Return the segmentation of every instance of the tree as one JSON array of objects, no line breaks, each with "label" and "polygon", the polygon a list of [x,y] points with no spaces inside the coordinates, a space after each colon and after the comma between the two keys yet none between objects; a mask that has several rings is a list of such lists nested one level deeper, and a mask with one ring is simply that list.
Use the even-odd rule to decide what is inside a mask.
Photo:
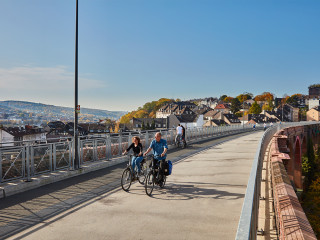
[{"label": "tree", "polygon": [[227,96],[228,95],[223,95],[221,96],[220,96],[219,100],[224,101],[224,100]]},{"label": "tree", "polygon": [[265,103],[264,104],[262,108],[262,110],[268,111],[272,111],[273,109],[272,105],[273,107],[273,103],[270,101]]},{"label": "tree", "polygon": [[222,101],[226,102],[231,103],[231,102],[233,98],[229,96],[223,99],[225,100]]},{"label": "tree", "polygon": [[300,94],[293,94],[293,95],[289,97],[286,99],[286,103],[287,103],[294,107],[298,107],[299,105],[298,100],[303,96]]},{"label": "tree", "polygon": [[265,92],[260,95],[258,95],[253,99],[256,101],[273,101],[274,99],[274,94],[273,94],[269,92]]},{"label": "tree", "polygon": [[241,108],[241,104],[238,98],[234,98],[231,100],[231,104],[230,109],[233,114],[234,114],[240,110]]},{"label": "tree", "polygon": [[308,189],[312,181],[315,180],[315,173],[316,167],[315,156],[312,139],[310,138],[308,138],[307,143],[307,152],[303,160],[302,167],[303,165],[303,172],[305,175],[305,188]]},{"label": "tree", "polygon": [[261,113],[261,109],[260,105],[256,102],[254,102],[250,108],[249,110],[249,114],[259,114]]},{"label": "tree", "polygon": [[253,98],[253,94],[251,93],[243,93],[245,94],[241,94],[236,97],[242,104],[244,101],[245,101]]},{"label": "tree", "polygon": [[151,127],[151,129],[155,129],[155,122],[156,121],[152,120]]},{"label": "tree", "polygon": [[146,128],[145,124],[144,123],[143,121],[142,123],[141,130],[145,130]]},{"label": "tree", "polygon": [[120,122],[118,121],[115,125],[114,132],[117,133],[119,132],[120,128]]}]

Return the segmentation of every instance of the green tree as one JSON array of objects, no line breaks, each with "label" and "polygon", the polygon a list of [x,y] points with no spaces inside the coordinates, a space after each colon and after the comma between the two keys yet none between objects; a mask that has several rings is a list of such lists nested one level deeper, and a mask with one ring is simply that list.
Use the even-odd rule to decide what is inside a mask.
[{"label": "green tree", "polygon": [[312,139],[309,136],[307,143],[307,151],[306,155],[301,159],[303,160],[302,165],[303,174],[305,175],[305,189],[308,189],[310,185],[315,178],[316,167],[316,161],[315,156]]},{"label": "green tree", "polygon": [[241,104],[238,98],[234,98],[231,100],[231,104],[230,109],[233,114],[234,114],[240,110],[241,108]]},{"label": "green tree", "polygon": [[156,121],[152,120],[151,127],[151,129],[155,129],[155,122]]},{"label": "green tree", "polygon": [[286,103],[289,104],[294,107],[298,107],[299,106],[298,102],[299,98],[298,95],[294,94],[296,95],[293,95],[286,100]]},{"label": "green tree", "polygon": [[146,129],[146,130],[150,130],[150,126],[149,122],[147,122]]},{"label": "green tree", "polygon": [[229,97],[227,95],[223,95],[218,99],[222,101],[227,97]]},{"label": "green tree", "polygon": [[249,110],[249,114],[259,114],[261,113],[261,109],[260,105],[256,102],[254,102],[250,108]]},{"label": "green tree", "polygon": [[145,130],[146,128],[144,122],[142,122],[142,125],[141,130]]}]

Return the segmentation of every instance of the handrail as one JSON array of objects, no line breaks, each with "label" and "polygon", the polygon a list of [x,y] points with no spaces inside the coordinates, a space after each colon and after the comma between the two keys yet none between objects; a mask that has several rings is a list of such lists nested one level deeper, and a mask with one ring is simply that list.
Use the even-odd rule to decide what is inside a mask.
[{"label": "handrail", "polygon": [[[45,173],[57,171],[61,169],[73,169],[74,157],[74,142],[72,137],[67,141],[49,143],[33,144],[29,142],[22,146],[6,146],[0,147],[0,183],[18,179],[30,180],[33,176]],[[78,147],[79,151],[80,165],[84,165],[88,162],[110,160],[120,157],[122,152],[131,144],[131,137],[136,136],[140,136],[144,148],[148,147],[150,143],[154,138],[154,131],[144,133],[138,132],[125,134],[111,135],[106,135],[105,137],[85,139],[79,138],[79,143]],[[186,138],[188,142],[193,142],[200,141],[207,138],[249,131],[253,130],[252,126],[248,125],[234,125],[230,126],[211,127],[195,128],[189,128],[186,132]],[[161,131],[163,138],[167,140],[169,145],[174,145],[176,131],[172,129],[170,130]]]}]

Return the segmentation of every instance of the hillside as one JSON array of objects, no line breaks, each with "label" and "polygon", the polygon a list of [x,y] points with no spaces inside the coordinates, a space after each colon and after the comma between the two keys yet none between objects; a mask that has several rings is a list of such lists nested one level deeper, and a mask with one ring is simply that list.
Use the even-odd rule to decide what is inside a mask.
[{"label": "hillside", "polygon": [[[36,103],[23,101],[0,101],[0,108],[7,111],[16,111],[16,110],[29,113],[36,114],[42,114],[55,116],[60,117],[58,116],[64,117],[69,116],[71,119],[74,114],[73,108],[57,106],[52,105],[48,105],[40,103]],[[81,108],[81,115],[89,115],[96,118],[102,119],[109,118],[115,120],[119,119],[123,115],[127,113],[123,111],[112,111],[95,109],[85,108]]]}]

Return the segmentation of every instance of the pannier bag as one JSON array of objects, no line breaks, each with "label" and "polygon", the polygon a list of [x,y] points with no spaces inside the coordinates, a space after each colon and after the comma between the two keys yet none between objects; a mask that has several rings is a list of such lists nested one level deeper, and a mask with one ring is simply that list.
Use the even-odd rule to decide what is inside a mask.
[{"label": "pannier bag", "polygon": [[172,163],[169,159],[168,161],[169,169],[169,175],[171,175],[172,171]]},{"label": "pannier bag", "polygon": [[171,175],[172,171],[172,163],[169,159],[168,161],[165,161],[164,166],[164,175],[169,176],[167,175]]}]

